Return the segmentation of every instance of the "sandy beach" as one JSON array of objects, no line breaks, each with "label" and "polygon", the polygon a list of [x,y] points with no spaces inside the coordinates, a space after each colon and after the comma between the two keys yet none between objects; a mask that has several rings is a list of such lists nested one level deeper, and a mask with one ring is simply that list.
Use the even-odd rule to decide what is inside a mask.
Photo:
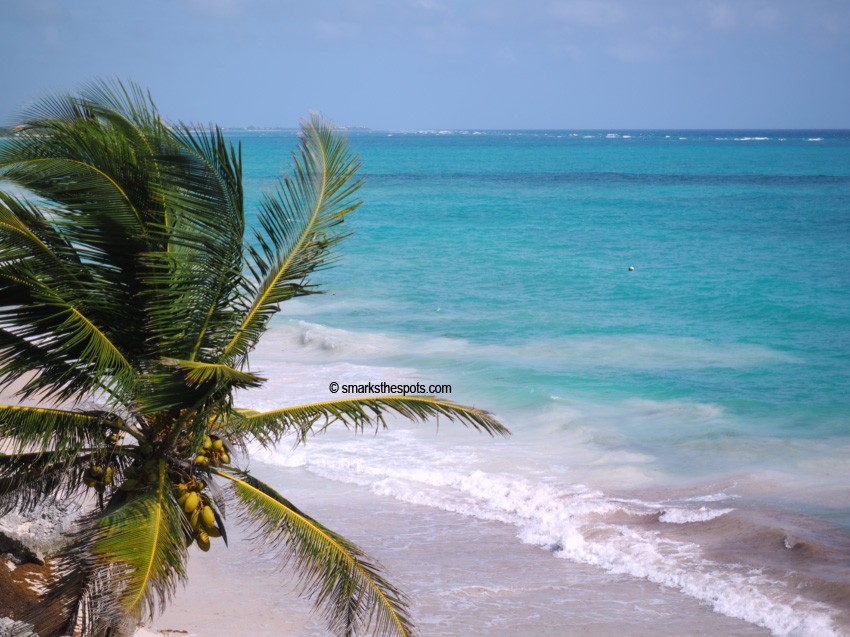
[{"label": "sandy beach", "polygon": [[[767,635],[769,631],[716,613],[711,608],[676,591],[627,576],[610,575],[592,567],[552,558],[550,551],[517,542],[515,530],[506,525],[395,502],[355,486],[332,483],[297,469],[288,472],[285,493],[326,525],[352,539],[383,564],[389,577],[411,597],[414,619],[423,635],[443,636],[488,635],[499,637],[534,635],[542,637],[632,635],[639,636],[710,635]],[[188,587],[178,592],[171,607],[149,627],[162,632],[185,630],[198,637],[238,637],[247,634],[263,637],[278,635],[328,635],[320,619],[311,613],[311,604],[294,592],[291,578],[250,548],[244,537],[233,526],[230,548],[216,544],[206,555],[193,548],[190,562]]]}]

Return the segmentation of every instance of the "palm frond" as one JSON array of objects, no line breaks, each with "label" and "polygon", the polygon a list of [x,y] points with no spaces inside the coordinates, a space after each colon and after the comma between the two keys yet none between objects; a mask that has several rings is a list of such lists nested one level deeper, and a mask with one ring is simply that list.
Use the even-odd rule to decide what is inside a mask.
[{"label": "palm frond", "polygon": [[118,397],[119,387],[110,387],[104,384],[108,379],[101,380],[88,369],[78,365],[54,352],[39,347],[27,339],[0,328],[0,387],[7,387],[17,380],[23,379],[23,384],[15,390],[15,395],[26,400],[36,395],[46,396],[50,401],[79,401],[95,392],[99,392],[107,402],[120,402]]},{"label": "palm frond", "polygon": [[185,579],[184,516],[174,497],[173,486],[166,476],[166,464],[160,460],[158,480],[146,491],[131,495],[117,505],[108,507],[97,522],[96,538],[90,549],[99,565],[110,567],[113,584],[120,592],[119,603],[125,613],[135,618],[152,617],[157,607],[162,610],[173,595],[178,581]]},{"label": "palm frond", "polygon": [[262,201],[259,216],[260,231],[255,234],[256,248],[249,246],[248,255],[252,275],[256,282],[252,300],[222,353],[221,361],[237,366],[242,365],[282,301],[311,292],[306,280],[311,273],[329,263],[329,249],[345,236],[337,228],[346,215],[361,205],[352,198],[362,182],[355,177],[360,161],[350,153],[344,139],[336,135],[330,125],[315,117],[302,126],[301,143],[298,154],[293,156],[292,174],[284,179],[272,194],[267,194]]},{"label": "palm frond", "polygon": [[[36,273],[12,266],[0,268],[0,329],[35,346],[48,359],[67,363],[69,376],[86,377],[90,380],[90,391],[102,386],[110,387],[114,392],[130,394],[135,378],[135,373],[127,354],[118,347],[109,333],[109,328],[97,324],[87,312],[87,308],[64,297],[60,291],[42,282]],[[30,361],[22,360],[12,364],[19,370]],[[38,366],[25,371],[39,371]],[[36,353],[31,348],[27,353]]]},{"label": "palm frond", "polygon": [[219,387],[223,385],[235,388],[254,388],[262,385],[265,379],[249,372],[238,370],[224,364],[206,363],[187,360],[165,359],[164,364],[180,370],[185,374],[185,379],[190,386],[199,386],[207,384],[213,384]]},{"label": "palm frond", "polygon": [[[213,476],[226,478],[229,501],[238,504],[260,543],[270,545],[284,564],[291,563],[336,632],[347,636],[373,629],[379,635],[409,635],[413,631],[405,599],[356,546],[309,517],[273,489],[240,470],[230,470],[227,455],[255,440],[270,446],[291,430],[301,438],[337,423],[356,430],[386,426],[390,413],[417,421],[441,416],[493,435],[509,432],[487,412],[426,396],[350,398],[264,412],[233,409],[234,390],[261,386],[265,379],[249,371],[248,358],[283,301],[319,291],[309,277],[333,262],[332,249],[345,235],[340,224],[357,206],[359,160],[330,125],[316,116],[304,124],[290,174],[261,199],[256,233],[246,241],[241,151],[217,128],[202,130],[163,122],[149,95],[133,84],[98,82],[78,94],[45,99],[28,112],[21,131],[0,145],[0,180],[10,182],[24,194],[14,197],[0,191],[0,387],[18,383],[17,397],[46,399],[44,408],[0,405],[0,435],[16,453],[0,457],[0,511],[28,506],[50,494],[81,497],[87,484],[98,493],[98,510],[86,516],[58,562],[58,579],[39,610],[46,622],[44,636],[81,632],[81,637],[100,637],[164,607],[185,575],[186,541],[193,532],[174,490],[201,492],[224,536],[224,497]],[[94,397],[100,409],[52,409],[58,399],[80,405]],[[133,435],[136,444],[120,444],[117,429]]]},{"label": "palm frond", "polygon": [[3,246],[0,264],[28,259],[41,263],[41,267],[56,275],[56,268],[68,277],[79,277],[82,273],[79,260],[73,249],[53,227],[47,219],[45,213],[47,209],[41,208],[24,199],[0,191],[0,240]]},{"label": "palm frond", "polygon": [[323,430],[337,422],[356,430],[362,430],[367,426],[386,427],[385,416],[389,411],[414,421],[422,421],[441,416],[493,435],[509,435],[509,431],[486,411],[427,396],[376,396],[370,397],[343,399],[302,405],[264,412],[239,410],[239,417],[233,420],[233,435],[240,436],[249,435],[265,446],[276,444],[287,432],[294,431],[302,439],[317,429]]},{"label": "palm frond", "polygon": [[0,439],[7,439],[13,443],[16,453],[21,453],[28,449],[34,449],[57,456],[76,452],[84,446],[102,444],[105,439],[104,430],[109,422],[120,423],[120,418],[107,412],[87,412],[39,407],[0,405]]},{"label": "palm frond", "polygon": [[163,250],[167,242],[163,228],[165,200],[160,191],[157,158],[169,144],[170,133],[154,114],[141,115],[144,104],[135,109],[137,121],[81,95],[43,100],[24,123],[24,132],[0,146],[0,177],[37,196],[40,207],[49,207],[49,214],[41,217],[50,230],[51,244],[64,267],[46,261],[42,253],[32,248],[29,257],[14,268],[7,262],[2,269],[7,287],[16,279],[21,286],[34,281],[42,282],[27,305],[56,303],[52,296],[79,312],[130,360],[144,356],[149,345],[145,337],[146,313],[143,305],[147,267],[142,255]]},{"label": "palm frond", "polygon": [[[48,219],[50,213],[25,201],[0,193],[0,334],[0,366],[0,382],[10,381],[32,371],[46,376],[33,384],[43,387],[47,384],[57,390],[70,383],[76,392],[87,384],[86,390],[102,389],[123,375],[124,387],[128,384],[129,364],[126,357],[96,324],[107,324],[102,285],[94,284],[89,272],[74,249]],[[31,393],[34,387],[28,386],[24,393]],[[108,368],[119,367],[114,373]],[[101,355],[90,356],[99,350]]]},{"label": "palm frond", "polygon": [[88,465],[90,455],[86,453],[67,454],[63,455],[37,452],[0,455],[0,518],[13,510],[29,511],[43,501],[52,496],[63,498],[77,495],[80,489],[83,474]]},{"label": "palm frond", "polygon": [[[79,100],[92,115],[102,118],[118,126],[123,133],[132,138],[140,133],[163,132],[166,127],[149,92],[134,82],[125,83],[117,79],[96,80],[87,84],[81,92]],[[146,136],[136,138],[143,143],[147,143]]]},{"label": "palm frond", "polygon": [[174,131],[174,142],[167,154],[160,158],[161,194],[168,203],[168,245],[165,251],[145,256],[152,272],[147,280],[157,292],[149,299],[151,330],[161,344],[161,355],[189,359],[213,359],[219,355],[244,310],[243,238],[245,226],[241,174],[241,154],[228,143],[219,128],[205,133],[183,126]]},{"label": "palm frond", "polygon": [[408,636],[414,632],[405,597],[382,577],[376,565],[370,563],[358,547],[306,515],[275,490],[246,473],[232,474],[216,471],[215,473],[231,481],[235,497],[244,510],[240,518],[256,532],[256,540],[276,550],[284,565],[291,561],[295,566],[304,589],[314,594],[316,607],[322,610],[332,631],[340,635],[357,635],[371,629],[376,635]]}]

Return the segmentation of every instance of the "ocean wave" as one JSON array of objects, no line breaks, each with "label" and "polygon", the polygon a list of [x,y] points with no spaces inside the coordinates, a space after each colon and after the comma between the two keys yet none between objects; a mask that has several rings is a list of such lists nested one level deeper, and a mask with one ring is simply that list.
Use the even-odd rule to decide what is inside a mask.
[{"label": "ocean wave", "polygon": [[491,183],[496,184],[516,183],[526,189],[536,185],[547,188],[557,184],[573,184],[589,186],[610,186],[622,184],[646,186],[645,187],[691,185],[711,187],[737,186],[774,187],[792,188],[825,185],[844,185],[850,182],[850,176],[843,174],[796,174],[740,173],[729,174],[715,173],[663,173],[615,171],[580,171],[548,172],[540,170],[535,172],[515,171],[504,173],[492,173],[447,171],[438,174],[428,173],[391,172],[369,174],[370,182],[380,186],[389,186],[422,182],[439,189],[441,183],[451,183],[454,188],[461,182],[479,185]]},{"label": "ocean wave", "polygon": [[666,523],[679,524],[687,524],[695,522],[702,522],[711,520],[731,512],[735,509],[710,509],[703,506],[698,509],[672,508],[667,508],[663,510],[659,517],[659,521]]},{"label": "ocean wave", "polygon": [[694,496],[687,498],[688,501],[697,502],[722,502],[731,499],[739,498],[740,496],[723,491],[721,492],[711,493],[706,495]]},{"label": "ocean wave", "polygon": [[[481,468],[487,466],[475,452],[424,445],[406,432],[394,432],[391,444],[377,445],[356,440],[315,445],[296,463],[324,478],[364,486],[377,494],[420,506],[431,507],[463,515],[513,525],[520,541],[545,548],[560,558],[598,567],[610,572],[630,575],[675,588],[712,606],[717,612],[762,626],[776,635],[821,636],[836,635],[829,606],[802,597],[799,590],[767,572],[742,564],[712,560],[699,544],[684,537],[667,536],[662,529],[682,529],[714,523],[731,513],[730,508],[717,508],[701,503],[689,506],[681,501],[672,504],[635,499],[619,500],[586,485],[539,480],[512,472],[503,473]],[[266,458],[277,465],[274,455]]]},{"label": "ocean wave", "polygon": [[675,423],[682,423],[699,424],[719,418],[724,415],[724,407],[715,404],[681,400],[671,400],[663,401],[644,399],[631,399],[623,402],[623,407],[630,413],[632,418],[636,418],[645,421],[651,421],[659,425]]},{"label": "ocean wave", "polygon": [[734,343],[718,344],[692,337],[672,337],[653,335],[579,335],[508,345],[479,344],[463,339],[444,337],[429,338],[372,332],[355,332],[304,321],[294,321],[275,325],[261,343],[263,358],[268,358],[271,352],[286,353],[287,360],[301,362],[325,362],[335,360],[375,361],[404,359],[413,362],[417,359],[443,360],[522,361],[532,367],[549,363],[567,364],[571,367],[609,367],[631,369],[682,369],[725,368],[736,369],[798,363],[798,359],[791,355],[762,345]]}]

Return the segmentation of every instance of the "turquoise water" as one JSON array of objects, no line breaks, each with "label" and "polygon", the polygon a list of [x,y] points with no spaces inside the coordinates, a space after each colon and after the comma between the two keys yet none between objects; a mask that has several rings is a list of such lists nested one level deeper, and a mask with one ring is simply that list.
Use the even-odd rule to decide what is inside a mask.
[{"label": "turquoise water", "polygon": [[[715,524],[713,536],[723,536],[722,521],[736,515],[770,515],[782,533],[808,534],[849,564],[850,388],[850,131],[439,131],[412,133],[355,131],[349,137],[364,162],[363,206],[347,222],[353,235],[342,244],[338,266],[318,276],[329,294],[288,303],[253,360],[271,379],[253,404],[258,407],[330,398],[328,381],[450,383],[450,399],[493,410],[515,433],[508,442],[493,442],[443,425],[435,439],[432,429],[391,431],[376,441],[332,436],[310,447],[267,457],[267,462],[370,488],[375,495],[515,526],[520,540],[549,548],[556,556],[672,586],[722,612],[768,628],[775,634],[829,634],[818,611],[798,606],[794,596],[749,580],[750,572],[690,553],[705,523]],[[295,141],[294,132],[231,133],[243,141],[248,208],[273,181]],[[616,514],[632,519],[607,518],[632,539],[600,538],[599,519]],[[658,541],[679,542],[685,525],[693,537],[672,561]],[[755,586],[777,606],[767,609],[750,594]],[[634,522],[649,516],[658,523],[650,531]],[[752,565],[758,570],[780,568],[769,559]],[[783,551],[797,545],[786,534]]]},{"label": "turquoise water", "polygon": [[[850,434],[850,247],[850,134],[833,132],[622,132],[613,140],[604,133],[504,132],[476,134],[421,134],[353,133],[350,141],[363,158],[365,204],[349,221],[355,235],[343,244],[341,265],[320,277],[335,297],[311,304],[308,320],[352,331],[460,339],[476,346],[505,348],[504,361],[487,357],[487,371],[472,373],[469,395],[484,391],[488,403],[530,404],[567,394],[588,399],[643,397],[656,400],[683,399],[716,404],[747,418],[744,427],[796,438]],[[255,134],[243,137],[246,170],[252,195],[278,173],[282,150],[293,142],[292,134]],[[409,351],[396,354],[421,365],[434,364]],[[537,345],[546,350],[528,358],[513,353]]]}]

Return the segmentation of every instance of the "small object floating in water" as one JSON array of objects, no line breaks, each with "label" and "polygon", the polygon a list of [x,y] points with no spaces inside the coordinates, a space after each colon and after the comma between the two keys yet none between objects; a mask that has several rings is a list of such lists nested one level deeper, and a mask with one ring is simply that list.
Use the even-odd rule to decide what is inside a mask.
[{"label": "small object floating in water", "polygon": [[633,272],[631,271],[635,271],[635,267],[633,266],[629,266],[628,271]]}]

